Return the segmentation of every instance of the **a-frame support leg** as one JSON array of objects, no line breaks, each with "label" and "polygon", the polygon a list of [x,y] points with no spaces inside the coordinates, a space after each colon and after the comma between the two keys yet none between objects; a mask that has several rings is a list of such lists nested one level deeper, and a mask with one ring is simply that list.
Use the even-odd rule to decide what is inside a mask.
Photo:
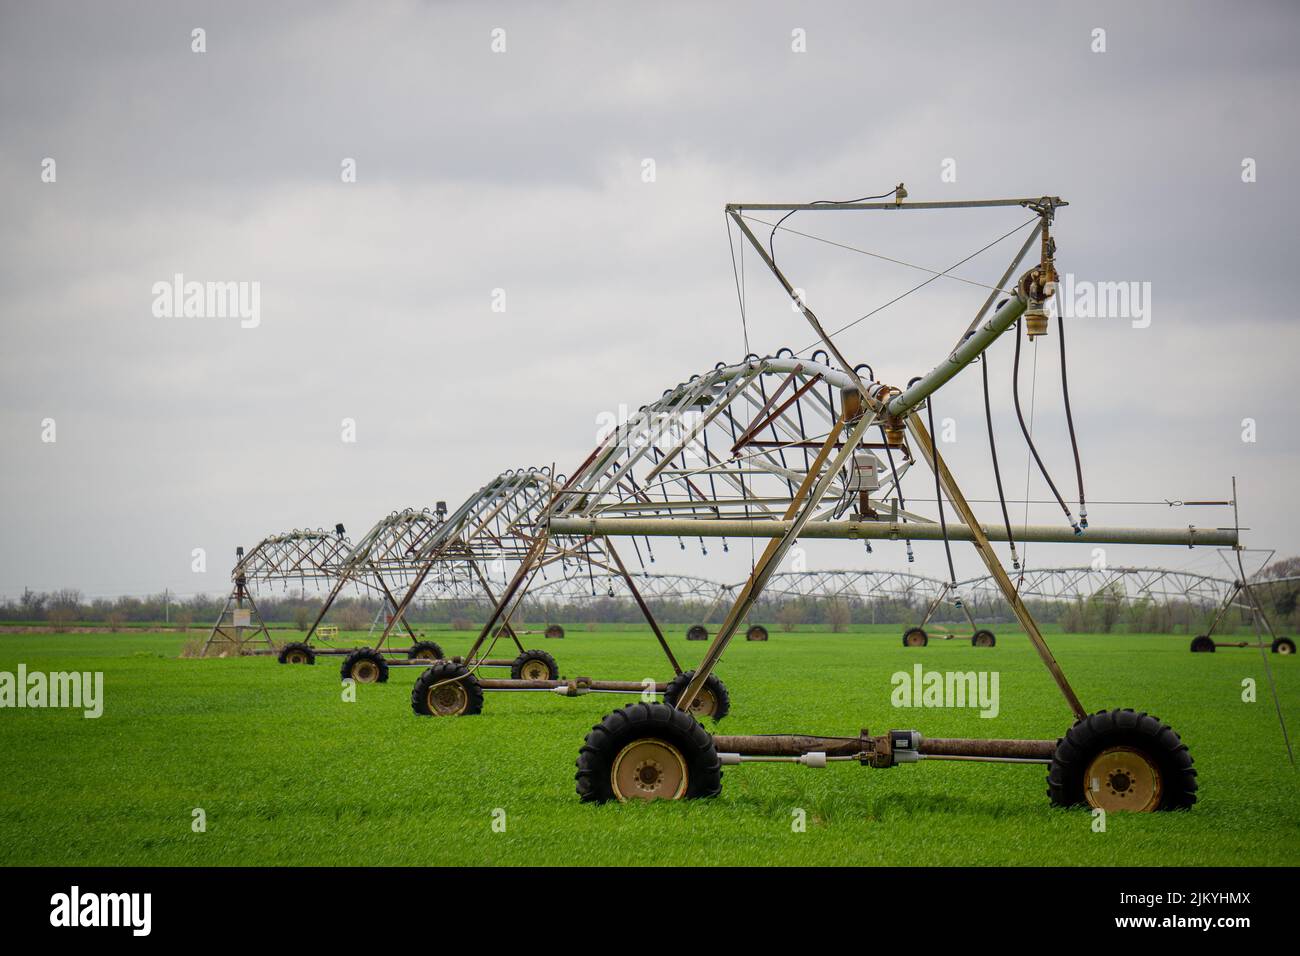
[{"label": "a-frame support leg", "polygon": [[929,434],[919,416],[913,411],[907,418],[907,426],[927,462],[937,473],[945,494],[971,532],[975,548],[1055,681],[1077,720],[1088,715],[1046,642],[1036,622],[1024,604],[988,540],[983,529],[935,447]]}]

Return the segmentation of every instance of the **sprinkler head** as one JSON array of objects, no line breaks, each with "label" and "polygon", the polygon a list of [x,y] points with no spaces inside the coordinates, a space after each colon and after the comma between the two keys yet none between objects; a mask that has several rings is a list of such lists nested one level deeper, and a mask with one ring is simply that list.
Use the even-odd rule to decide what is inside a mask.
[{"label": "sprinkler head", "polygon": [[1037,302],[1024,312],[1025,326],[1027,337],[1031,339],[1048,333],[1049,317],[1041,302]]}]

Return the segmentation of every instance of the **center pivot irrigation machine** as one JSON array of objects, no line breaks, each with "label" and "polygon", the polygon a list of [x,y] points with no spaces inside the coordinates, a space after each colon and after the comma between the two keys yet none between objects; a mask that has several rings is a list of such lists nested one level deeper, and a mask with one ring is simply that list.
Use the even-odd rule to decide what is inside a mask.
[{"label": "center pivot irrigation machine", "polygon": [[[312,637],[319,637],[324,618],[347,585],[372,588],[382,594],[384,610],[396,608],[396,593],[405,589],[412,578],[411,554],[439,531],[446,518],[446,504],[438,501],[433,511],[409,509],[393,512],[379,520],[343,558],[333,576],[332,584],[303,641],[286,645],[280,652],[281,663],[314,663],[316,654],[344,654],[341,676],[363,683],[372,683],[386,678],[389,666],[441,658],[444,654],[436,642],[420,640],[404,618],[400,621],[410,640],[409,648],[384,647],[382,642],[375,648],[323,649],[312,645]],[[464,592],[467,581],[449,574],[445,579],[435,582],[442,591]]]},{"label": "center pivot irrigation machine", "polygon": [[[373,681],[387,680],[387,665],[379,652],[391,631],[403,618],[432,573],[469,567],[493,605],[489,618],[464,658],[409,661],[426,667],[412,689],[412,709],[421,716],[460,716],[481,713],[485,691],[545,691],[572,698],[588,693],[661,694],[673,702],[691,677],[684,674],[655,618],[619,555],[608,542],[585,536],[564,540],[538,533],[540,518],[552,505],[559,486],[548,468],[526,468],[502,473],[469,498],[403,559],[409,582],[375,648],[361,648],[348,659],[373,666]],[[546,651],[525,648],[511,624],[532,580],[547,568],[559,569],[565,577],[588,577],[594,583],[594,573],[617,574],[639,607],[674,673],[670,682],[596,680],[588,677],[561,678],[555,658]],[[730,707],[725,686],[716,678],[697,698],[694,713],[720,720]],[[492,652],[501,636],[509,636],[520,652],[514,659],[492,658]],[[495,595],[489,582],[499,567],[501,577],[518,568],[502,595]],[[509,667],[510,678],[480,678],[479,670],[490,667]],[[547,631],[562,637],[562,630],[552,626]]]},{"label": "center pivot irrigation machine", "polygon": [[[676,705],[638,702],[611,713],[588,734],[577,759],[577,791],[584,801],[708,797],[721,792],[721,767],[755,761],[789,761],[819,768],[834,760],[881,768],[932,759],[1047,765],[1051,803],[1143,811],[1190,807],[1198,785],[1190,754],[1173,729],[1147,713],[1120,708],[1088,714],[990,544],[1029,542],[1068,542],[1237,547],[1238,528],[1087,527],[1081,480],[1078,520],[1057,493],[1065,524],[1012,526],[1004,506],[1001,523],[981,523],[932,439],[934,395],[964,368],[980,359],[987,386],[986,350],[1006,332],[1035,338],[1049,333],[1048,301],[1057,288],[1053,218],[1065,203],[1057,197],[908,204],[903,185],[885,196],[844,202],[727,205],[727,219],[759,257],[815,332],[822,347],[806,359],[784,348],[774,356],[718,366],[671,389],[601,443],[561,487],[546,529],[551,535],[770,538]],[[1074,720],[1059,740],[931,739],[912,729],[838,737],[802,735],[712,736],[688,713],[740,625],[796,539],[901,540],[944,542],[951,568],[951,541],[970,541],[1054,680]],[[792,213],[863,212],[899,216],[922,210],[986,209],[1015,206],[1030,211],[1024,243],[952,348],[934,369],[901,388],[876,380],[871,367],[849,361],[778,265],[771,250],[751,232],[750,221],[772,226],[772,237]],[[936,516],[924,516],[907,508],[901,481],[919,459],[932,471]],[[1039,262],[1007,287],[1036,243]],[[753,213],[784,213],[776,224],[754,218]],[[1057,309],[1064,367],[1064,320]]]},{"label": "center pivot irrigation machine", "polygon": [[[245,555],[243,547],[236,548],[236,562],[231,574],[232,590],[203,647],[204,656],[214,653],[278,653],[282,662],[290,655],[294,662],[310,662],[312,649],[306,647],[306,656],[293,644],[277,647],[257,607],[253,592],[258,584],[295,583],[304,589],[336,580],[352,547],[340,524],[333,533],[320,529],[297,530],[265,537]],[[382,584],[368,572],[360,584],[368,589]]]}]

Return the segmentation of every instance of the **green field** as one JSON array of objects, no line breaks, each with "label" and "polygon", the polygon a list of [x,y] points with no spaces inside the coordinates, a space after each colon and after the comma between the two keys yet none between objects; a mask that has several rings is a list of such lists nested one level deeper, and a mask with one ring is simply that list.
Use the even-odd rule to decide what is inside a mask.
[{"label": "green field", "polygon": [[[1127,706],[1156,713],[1184,736],[1199,769],[1201,801],[1190,812],[1110,816],[1106,833],[1093,833],[1089,813],[1050,808],[1041,767],[928,762],[878,771],[846,762],[823,770],[773,764],[727,768],[718,799],[673,804],[582,806],[573,792],[574,758],[588,728],[628,698],[596,694],[566,700],[547,693],[489,693],[481,716],[452,719],[416,718],[408,701],[417,668],[394,668],[388,684],[359,686],[354,704],[342,700],[337,658],[321,658],[316,666],[282,666],[267,658],[181,660],[179,634],[0,634],[0,670],[103,670],[106,703],[100,720],[57,710],[0,710],[0,863],[66,865],[402,864],[407,865],[684,865],[811,864],[850,865],[1300,865],[1300,778],[1288,763],[1258,649],[1192,655],[1185,636],[1052,636],[1054,649],[1088,709]],[[1070,724],[1068,710],[1024,636],[1001,631],[996,649],[978,649],[953,641],[907,650],[893,627],[863,633],[773,632],[769,643],[734,643],[718,671],[731,690],[734,710],[718,727],[728,733],[800,732],[850,735],[905,727],[932,736],[1056,737]],[[530,640],[556,655],[564,675],[624,679],[668,676],[656,646],[642,632],[570,628],[564,641]],[[932,670],[998,670],[1001,714],[984,720],[971,710],[904,710],[890,706],[890,675],[919,661]],[[1300,660],[1270,657],[1289,725],[1300,731]],[[686,642],[673,628],[674,647],[689,667],[707,645]],[[450,654],[466,650],[469,634],[432,632]],[[1258,703],[1241,701],[1243,679],[1258,681]],[[193,809],[206,812],[207,831],[191,832]],[[796,808],[806,812],[806,833],[791,830]],[[505,833],[491,826],[497,809],[505,810]]]}]

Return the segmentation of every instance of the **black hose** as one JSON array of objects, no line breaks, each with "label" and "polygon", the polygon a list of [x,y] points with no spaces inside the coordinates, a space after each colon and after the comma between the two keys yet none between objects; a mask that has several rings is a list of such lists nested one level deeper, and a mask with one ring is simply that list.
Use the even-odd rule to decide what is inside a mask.
[{"label": "black hose", "polygon": [[1066,346],[1064,332],[1063,309],[1058,306],[1057,313],[1060,347],[1061,377],[1064,403],[1077,480],[1080,511],[1079,524],[1082,529],[1088,527],[1086,505],[1080,455],[1073,420],[1067,376]]},{"label": "black hose", "polygon": [[1013,400],[1018,421],[1027,445],[1042,476],[1045,480],[1076,534],[1082,533],[1049,474],[1046,469],[1038,452],[1025,422],[1020,403],[1018,383],[1021,346],[1021,332],[1022,320],[1018,318],[1016,322],[1016,339],[1013,372]]},{"label": "black hose", "polygon": [[952,556],[950,540],[948,536],[940,477],[940,455],[935,434],[932,405],[933,395],[926,402],[930,434],[936,490],[936,498],[940,523],[950,575],[950,582],[955,589],[956,584],[955,569]]},{"label": "black hose", "polygon": [[[906,506],[893,455],[883,423],[880,426],[882,442],[886,451],[893,478],[895,493],[897,497],[900,512],[905,511]],[[905,537],[905,542],[909,563],[914,560],[910,538]],[[907,523],[906,515],[901,515],[903,524]]]},{"label": "black hose", "polygon": [[1013,569],[1019,570],[1020,566],[1010,521],[1000,470],[994,435],[990,396],[987,351],[981,357],[984,400],[989,443],[1000,505],[1004,520],[1013,563]]}]

